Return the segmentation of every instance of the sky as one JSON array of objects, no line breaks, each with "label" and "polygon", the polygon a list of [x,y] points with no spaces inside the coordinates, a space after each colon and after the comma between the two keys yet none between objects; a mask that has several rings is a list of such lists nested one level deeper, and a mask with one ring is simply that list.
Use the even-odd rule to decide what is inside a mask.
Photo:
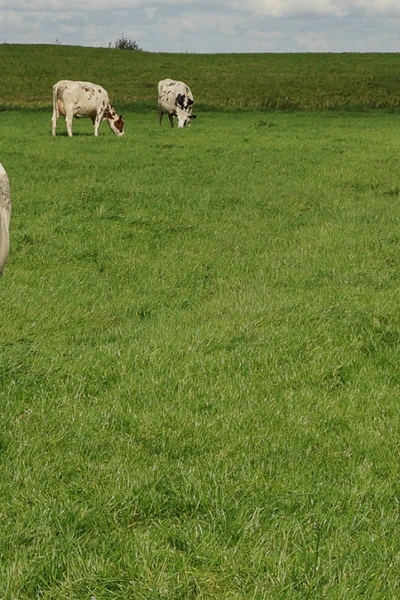
[{"label": "sky", "polygon": [[151,52],[205,53],[292,52],[400,52],[400,0],[157,0],[153,1],[137,0],[0,0],[0,43],[58,44],[79,46],[108,47],[122,37],[135,41],[144,50]]}]

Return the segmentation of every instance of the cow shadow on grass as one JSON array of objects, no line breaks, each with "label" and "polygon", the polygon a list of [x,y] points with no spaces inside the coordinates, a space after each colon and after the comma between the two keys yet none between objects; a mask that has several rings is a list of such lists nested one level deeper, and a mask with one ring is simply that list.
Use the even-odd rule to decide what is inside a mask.
[{"label": "cow shadow on grass", "polygon": [[[96,137],[93,133],[87,132],[73,132],[73,138],[78,137]],[[67,132],[61,131],[59,132],[57,132],[56,136],[53,137],[69,137]],[[100,133],[98,137],[102,137]]]}]

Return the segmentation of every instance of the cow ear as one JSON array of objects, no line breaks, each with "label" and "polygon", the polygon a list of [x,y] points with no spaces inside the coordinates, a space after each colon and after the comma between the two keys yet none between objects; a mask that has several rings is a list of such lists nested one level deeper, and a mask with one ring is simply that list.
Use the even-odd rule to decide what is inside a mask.
[{"label": "cow ear", "polygon": [[189,119],[190,118],[191,119],[195,119],[198,117],[195,115],[190,115]]}]

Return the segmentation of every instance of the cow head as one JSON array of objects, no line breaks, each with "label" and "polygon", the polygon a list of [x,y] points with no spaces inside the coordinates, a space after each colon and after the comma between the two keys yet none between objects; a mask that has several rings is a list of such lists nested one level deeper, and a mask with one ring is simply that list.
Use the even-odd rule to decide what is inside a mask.
[{"label": "cow head", "polygon": [[124,122],[122,118],[122,115],[118,115],[115,111],[113,107],[108,106],[104,114],[104,118],[107,119],[110,128],[113,133],[118,136],[124,136]]},{"label": "cow head", "polygon": [[192,110],[192,106],[194,102],[188,95],[184,94],[178,94],[176,98],[175,107],[176,105],[176,115],[178,123],[178,128],[182,128],[190,125],[191,120],[196,118],[196,116],[191,114]]}]

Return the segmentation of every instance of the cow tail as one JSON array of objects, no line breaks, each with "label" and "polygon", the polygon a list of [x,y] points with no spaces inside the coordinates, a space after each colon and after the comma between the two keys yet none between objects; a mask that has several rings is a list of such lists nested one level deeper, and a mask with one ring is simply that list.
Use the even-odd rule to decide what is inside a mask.
[{"label": "cow tail", "polygon": [[57,119],[59,118],[58,99],[58,88],[57,84],[53,86],[53,107],[54,115],[55,113]]}]

